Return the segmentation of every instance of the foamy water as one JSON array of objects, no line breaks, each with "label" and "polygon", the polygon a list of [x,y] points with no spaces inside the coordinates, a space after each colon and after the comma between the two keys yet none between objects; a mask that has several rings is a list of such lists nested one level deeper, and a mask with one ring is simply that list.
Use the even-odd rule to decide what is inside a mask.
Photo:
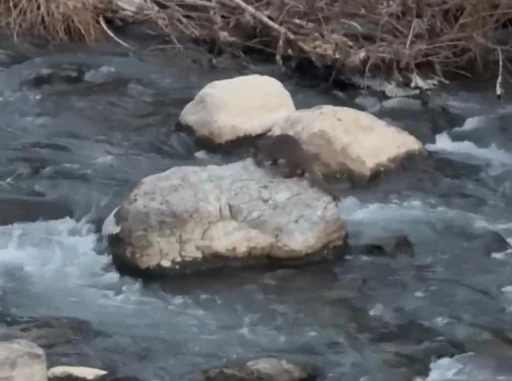
[{"label": "foamy water", "polygon": [[442,358],[432,363],[430,367],[430,372],[428,377],[423,381],[489,381],[493,380],[498,381],[512,381],[512,375],[497,368],[496,364],[494,364],[492,360],[480,357],[470,353],[456,356],[452,358]]},{"label": "foamy water", "polygon": [[438,135],[436,137],[435,143],[426,145],[426,150],[443,154],[455,160],[476,164],[491,165],[493,174],[498,170],[508,168],[512,163],[512,154],[498,148],[494,144],[489,147],[479,147],[472,142],[466,141],[454,141],[450,138],[449,134],[445,132]]},{"label": "foamy water", "polygon": [[150,298],[145,296],[140,282],[127,277],[121,278],[110,265],[110,258],[106,255],[97,255],[100,236],[94,233],[92,225],[67,218],[62,220],[32,223],[22,223],[0,227],[0,270],[3,275],[0,279],[0,286],[12,304],[13,312],[23,315],[60,315],[81,318],[112,328],[119,326],[117,318],[123,316],[123,330],[128,326],[139,327],[142,320],[146,318],[147,310],[152,310],[154,328],[169,326],[165,316],[171,310],[177,308],[189,311],[183,314],[191,316],[187,324],[193,325],[198,323],[193,316],[199,309],[190,301],[180,297],[172,297],[166,294],[160,298],[153,292]]},{"label": "foamy water", "polygon": [[[421,235],[424,239],[430,235],[432,239],[437,239],[438,233],[435,232],[435,225],[441,225],[445,222],[456,224],[470,224],[476,228],[483,227],[502,232],[510,243],[512,238],[505,233],[512,228],[512,221],[494,221],[477,214],[430,205],[427,200],[415,200],[391,202],[386,204],[372,203],[365,204],[353,197],[349,197],[340,204],[340,214],[346,222],[349,233],[351,229],[366,237],[383,232],[400,233],[404,227],[422,223]],[[430,366],[430,372],[426,378],[417,377],[414,381],[487,381],[491,380],[512,381],[512,370],[505,371],[498,369],[492,359],[482,357],[474,354],[464,354],[451,358],[445,357],[432,362]],[[441,154],[458,161],[485,166],[488,173],[496,174],[512,166],[512,153],[497,148],[494,144],[488,147],[479,147],[475,143],[467,141],[453,141],[448,133],[444,132],[436,136],[435,143],[426,145],[427,150]],[[485,124],[486,116],[477,116],[468,119],[458,130],[467,130],[482,128]],[[504,306],[508,311],[512,311],[512,299],[509,294],[512,285],[502,288],[503,296],[509,299],[509,305]],[[503,253],[493,253],[492,257],[497,260],[506,258],[512,254],[508,251]],[[418,292],[414,295],[419,298],[424,296],[424,292]],[[435,222],[429,232],[429,221]],[[417,230],[412,228],[408,233]],[[381,310],[386,307],[379,305]],[[509,111],[508,107],[504,112]]]}]

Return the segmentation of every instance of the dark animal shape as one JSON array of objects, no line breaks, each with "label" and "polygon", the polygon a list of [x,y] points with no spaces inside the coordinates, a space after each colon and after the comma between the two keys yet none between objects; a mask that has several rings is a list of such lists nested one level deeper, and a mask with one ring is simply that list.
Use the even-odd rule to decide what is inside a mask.
[{"label": "dark animal shape", "polygon": [[273,165],[283,165],[287,171],[284,175],[285,178],[298,177],[302,177],[307,173],[312,183],[319,188],[331,196],[334,200],[339,201],[339,196],[336,191],[329,186],[312,164],[312,159],[309,153],[303,147],[299,140],[290,134],[279,134],[275,136],[264,138],[257,143],[255,162],[260,165],[264,162],[269,162]]}]

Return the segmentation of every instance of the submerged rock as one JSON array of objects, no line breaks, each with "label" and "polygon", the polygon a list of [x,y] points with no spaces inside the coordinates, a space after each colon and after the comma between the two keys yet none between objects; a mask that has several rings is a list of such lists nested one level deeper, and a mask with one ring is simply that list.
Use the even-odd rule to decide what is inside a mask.
[{"label": "submerged rock", "polygon": [[47,381],[46,358],[44,351],[40,347],[33,343],[25,340],[17,339],[15,340],[0,342],[0,380],[5,381]]},{"label": "submerged rock", "polygon": [[331,197],[310,186],[307,180],[302,178],[286,179],[276,176],[255,165],[251,159],[222,166],[212,165],[204,167],[182,166],[143,179],[125,201],[104,223],[103,234],[108,236],[114,261],[118,266],[156,272],[168,272],[207,268],[227,264],[248,264],[271,259],[283,262],[312,260],[315,254],[343,245],[345,240],[345,230],[336,206]]},{"label": "submerged rock", "polygon": [[[509,152],[512,151],[512,142],[510,138],[510,121],[512,117],[512,111],[508,109],[498,111],[494,114],[477,116],[466,119],[461,128],[450,131],[449,135],[452,140],[458,142],[463,142],[468,141],[473,143],[479,147],[495,147],[498,149]],[[506,153],[501,154],[506,156]]]},{"label": "submerged rock", "polygon": [[381,108],[375,112],[376,117],[386,120],[392,120],[394,125],[406,131],[418,139],[424,144],[435,143],[435,136],[445,131],[449,130],[463,122],[463,118],[447,109],[444,104],[437,101],[426,104],[422,104],[422,100],[400,97],[384,101]]},{"label": "submerged rock", "polygon": [[319,162],[319,168],[325,172],[335,172],[349,170],[359,177],[366,179],[384,169],[394,167],[405,155],[424,153],[424,148],[421,142],[408,133],[366,112],[350,108],[324,105],[294,112],[274,123],[270,134],[289,133],[297,137],[308,151],[315,153]]},{"label": "submerged rock", "polygon": [[285,360],[269,357],[252,360],[245,363],[236,365],[229,367],[214,368],[204,372],[204,379],[207,381],[313,381],[317,379],[316,371],[311,366],[302,366],[294,364]]},{"label": "submerged rock", "polygon": [[379,255],[391,257],[396,257],[402,255],[413,257],[415,253],[414,246],[413,244],[407,236],[403,234],[400,234],[395,236],[390,236],[378,237],[372,240],[371,242],[362,244],[360,248],[365,254],[374,255]]},{"label": "submerged rock", "polygon": [[187,104],[180,114],[179,121],[182,125],[190,127],[198,137],[208,139],[216,143],[224,143],[245,136],[257,135],[268,131],[268,121],[273,120],[296,110],[290,94],[279,81],[271,77],[263,75],[248,75],[222,80],[214,81],[204,87],[191,102]]},{"label": "submerged rock", "polygon": [[481,232],[475,234],[473,240],[466,240],[462,245],[462,247],[471,247],[478,252],[482,253],[486,255],[490,255],[504,252],[511,249],[512,247],[508,241],[498,232],[490,230]]},{"label": "submerged rock", "polygon": [[43,68],[32,74],[32,76],[22,82],[22,86],[26,86],[38,88],[48,85],[61,84],[74,84],[83,82],[86,70],[78,65],[68,64],[70,65],[63,65],[52,67]]},{"label": "submerged rock", "polygon": [[62,203],[55,201],[42,198],[28,197],[10,197],[2,196],[0,199],[0,226],[9,225],[20,222],[35,222],[40,220],[44,221],[51,220],[56,220],[73,216],[73,210]]},{"label": "submerged rock", "polygon": [[381,104],[380,100],[376,97],[367,95],[361,95],[354,99],[354,102],[368,112],[373,113],[377,111],[382,107]]}]

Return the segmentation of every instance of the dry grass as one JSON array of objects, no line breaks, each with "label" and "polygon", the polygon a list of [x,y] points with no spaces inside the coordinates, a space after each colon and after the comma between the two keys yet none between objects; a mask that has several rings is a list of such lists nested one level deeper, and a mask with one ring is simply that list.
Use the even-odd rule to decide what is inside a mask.
[{"label": "dry grass", "polygon": [[0,0],[0,10],[3,22],[11,29],[16,38],[25,35],[37,34],[47,37],[51,40],[57,42],[70,41],[84,41],[88,43],[93,43],[104,37],[105,30],[101,27],[98,16],[112,8],[112,3],[108,0]]},{"label": "dry grass", "polygon": [[[345,75],[384,74],[394,78],[411,78],[410,74],[426,70],[440,77],[456,72],[468,75],[487,71],[497,63],[499,49],[504,62],[505,72],[508,66],[508,58],[512,57],[512,45],[508,40],[499,42],[511,34],[512,16],[512,1],[508,0],[271,0],[144,0],[154,9],[143,17],[151,18],[176,41],[183,37],[204,41],[216,41],[218,46],[227,50],[241,50],[248,47],[257,48],[275,55],[280,64],[285,57],[308,58],[321,67],[327,67]],[[55,40],[82,40],[93,42],[103,35],[105,30],[98,21],[101,14],[116,12],[116,0],[0,0],[1,10],[11,20],[10,25],[15,34],[37,31]]]}]

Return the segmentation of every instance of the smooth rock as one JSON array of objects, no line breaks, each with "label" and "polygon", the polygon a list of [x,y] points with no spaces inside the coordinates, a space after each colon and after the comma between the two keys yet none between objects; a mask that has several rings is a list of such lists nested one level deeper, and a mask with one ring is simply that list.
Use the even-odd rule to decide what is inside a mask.
[{"label": "smooth rock", "polygon": [[263,75],[248,75],[222,80],[214,81],[204,87],[191,102],[187,104],[180,114],[179,121],[182,125],[192,128],[197,137],[209,139],[216,143],[224,143],[245,136],[257,135],[268,131],[270,122],[296,110],[291,95],[277,79]]},{"label": "smooth rock", "polygon": [[122,204],[105,220],[103,232],[108,236],[114,262],[136,269],[183,270],[187,264],[200,262],[202,268],[219,260],[235,262],[271,259],[288,260],[304,259],[318,251],[340,246],[345,242],[345,230],[336,206],[331,197],[311,186],[306,178],[285,179],[257,166],[251,159],[247,159],[224,166],[211,165],[202,167],[190,166],[175,167],[165,172],[144,178]]},{"label": "smooth rock", "polygon": [[45,354],[42,348],[31,342],[20,339],[15,340],[0,342],[0,380],[5,381],[47,381],[46,358]]},{"label": "smooth rock", "polygon": [[229,367],[215,368],[204,372],[204,377],[206,381],[307,381],[312,381],[317,379],[316,371],[311,366],[300,366],[284,360],[270,357],[252,360],[245,363],[236,365]]},{"label": "smooth rock", "polygon": [[325,172],[342,171],[348,168],[359,176],[366,178],[383,169],[393,167],[395,163],[408,154],[417,154],[425,152],[424,148],[421,142],[408,133],[366,112],[346,107],[324,105],[309,109],[299,110],[278,121],[274,125],[270,134],[289,133],[298,138],[307,150],[315,154],[318,160],[319,169]]},{"label": "smooth rock", "polygon": [[60,380],[72,377],[84,380],[93,380],[108,373],[106,371],[94,368],[74,366],[58,366],[52,368],[48,370],[48,377],[53,381],[60,381]]}]

